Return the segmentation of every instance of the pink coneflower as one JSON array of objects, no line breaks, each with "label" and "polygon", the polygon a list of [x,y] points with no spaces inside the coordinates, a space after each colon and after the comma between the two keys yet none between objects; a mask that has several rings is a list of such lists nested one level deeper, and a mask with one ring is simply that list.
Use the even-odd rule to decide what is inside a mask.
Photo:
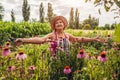
[{"label": "pink coneflower", "polygon": [[11,71],[15,70],[15,66],[9,66],[7,69],[7,71]]},{"label": "pink coneflower", "polygon": [[83,49],[81,49],[77,55],[77,58],[84,58],[85,56],[85,54]]},{"label": "pink coneflower", "polygon": [[106,56],[106,52],[104,51],[102,52],[101,53],[99,57],[98,55],[98,60],[102,62],[106,62],[108,59]]},{"label": "pink coneflower", "polygon": [[9,48],[8,47],[4,47],[6,48],[3,48],[2,52],[2,56],[8,56],[10,53],[11,52]]},{"label": "pink coneflower", "polygon": [[64,70],[62,71],[66,74],[70,74],[71,72],[71,70],[69,66],[65,66]]},{"label": "pink coneflower", "polygon": [[11,47],[10,42],[6,42],[5,44],[5,48],[6,47],[10,48]]},{"label": "pink coneflower", "polygon": [[111,35],[107,35],[107,38],[111,38]]},{"label": "pink coneflower", "polygon": [[21,60],[23,60],[27,58],[27,55],[22,51],[21,51],[16,55],[16,59]]},{"label": "pink coneflower", "polygon": [[29,66],[29,70],[35,70],[36,68],[34,65],[33,66]]},{"label": "pink coneflower", "polygon": [[58,49],[64,52],[64,51],[63,47],[58,47]]}]

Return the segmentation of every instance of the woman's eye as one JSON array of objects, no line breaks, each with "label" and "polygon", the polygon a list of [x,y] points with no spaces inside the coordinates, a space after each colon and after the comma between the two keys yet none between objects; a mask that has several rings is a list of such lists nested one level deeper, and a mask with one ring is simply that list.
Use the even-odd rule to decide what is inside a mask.
[{"label": "woman's eye", "polygon": [[55,24],[59,24],[57,23],[59,22],[55,23]]}]

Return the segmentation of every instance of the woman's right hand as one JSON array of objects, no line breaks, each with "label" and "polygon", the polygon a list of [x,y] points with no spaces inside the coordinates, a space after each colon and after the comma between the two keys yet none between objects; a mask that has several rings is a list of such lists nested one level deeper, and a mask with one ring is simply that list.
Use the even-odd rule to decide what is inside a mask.
[{"label": "woman's right hand", "polygon": [[95,38],[94,37],[95,41],[103,43],[106,41],[102,38],[101,37],[100,35],[98,36]]},{"label": "woman's right hand", "polygon": [[22,38],[17,38],[14,42],[16,46],[18,46],[22,44],[23,42]]}]

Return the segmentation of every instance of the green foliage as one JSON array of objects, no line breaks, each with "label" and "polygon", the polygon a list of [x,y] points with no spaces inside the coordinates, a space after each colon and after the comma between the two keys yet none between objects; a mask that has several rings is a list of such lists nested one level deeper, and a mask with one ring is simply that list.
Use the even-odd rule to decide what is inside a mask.
[{"label": "green foliage", "polygon": [[[105,11],[107,12],[112,11],[114,11],[114,14],[115,12],[118,16],[113,17],[115,18],[119,18],[120,14],[119,15],[120,10],[119,12],[120,8],[120,1],[118,0],[92,0],[94,1],[89,0],[85,0],[85,2],[92,1],[90,2],[94,2],[95,7],[98,6],[103,6]],[[99,7],[98,12],[101,16],[101,11]],[[118,8],[112,8],[115,4],[117,7]],[[111,9],[112,9],[113,10],[111,10]]]},{"label": "green foliage", "polygon": [[[75,43],[71,44],[71,49],[69,54],[67,54],[60,50],[58,50],[57,59],[53,59],[49,50],[49,45],[47,44],[38,45],[30,44],[22,45],[13,49],[9,57],[0,56],[0,61],[1,65],[0,70],[1,71],[0,75],[0,79],[7,80],[5,79],[15,80],[13,79],[18,80],[20,77],[20,80],[42,80],[83,80],[81,79],[88,80],[101,80],[105,79],[110,80],[114,79],[115,80],[119,80],[119,76],[114,76],[120,74],[120,64],[119,57],[120,57],[119,53],[120,51],[118,50],[113,50],[112,47],[108,49],[107,47],[102,45],[98,47],[101,49],[95,49],[97,48],[92,45],[97,45],[95,41],[94,43]],[[100,62],[97,58],[97,56],[99,56],[101,51],[103,51],[104,50],[108,52],[105,56],[109,59],[105,62]],[[21,61],[17,60],[15,57],[18,52],[22,50],[26,55],[27,53],[27,57],[25,60]],[[83,48],[85,53],[89,55],[89,56],[79,59],[78,60],[77,55],[79,51],[79,47],[81,47]],[[70,74],[66,75],[63,71],[65,66],[70,66],[70,67],[72,71]],[[13,64],[16,67],[15,70],[11,71],[7,71],[6,69]],[[34,70],[29,71],[29,66],[30,66],[33,65],[37,68]],[[24,72],[20,73],[21,69]],[[0,50],[0,54],[2,52],[1,48]],[[19,76],[22,74],[22,77]],[[103,47],[104,49],[101,48]]]},{"label": "green foliage", "polygon": [[104,3],[104,8],[106,11],[107,13],[109,11],[110,7],[109,7],[105,4]]},{"label": "green foliage", "polygon": [[104,37],[108,35],[109,35],[113,36],[114,32],[114,30],[81,30],[77,29],[77,30],[68,29],[65,31],[75,36],[88,37],[94,37],[98,35],[100,35]]},{"label": "green foliage", "polygon": [[[52,79],[53,80],[59,80],[61,78],[66,77],[70,80],[73,80],[73,74],[75,73],[73,73],[77,68],[77,70],[81,70],[82,66],[83,68],[84,61],[83,63],[84,59],[77,59],[76,57],[78,53],[79,49],[80,48],[75,48],[73,47],[77,47],[78,44],[74,43],[76,44],[71,45],[71,48],[70,53],[65,53],[64,51],[58,50],[57,54],[55,55],[57,55],[57,59],[56,60],[51,58],[50,65],[50,71],[49,76],[50,74],[50,80]],[[70,66],[71,70],[72,68],[72,73],[68,75],[64,74],[63,71],[65,67],[66,66]]]},{"label": "green foliage", "polygon": [[52,5],[51,3],[48,3],[48,8],[47,17],[49,23],[54,16]]},{"label": "green foliage", "polygon": [[99,23],[99,20],[94,18],[93,16],[92,18],[90,14],[89,17],[89,18],[84,20],[83,22],[83,26],[87,24],[91,25],[90,26],[89,28],[91,29],[95,29],[97,25],[98,27]]},{"label": "green foliage", "polygon": [[120,8],[120,1],[118,0],[114,0],[115,4]]},{"label": "green foliage", "polygon": [[119,42],[120,42],[120,24],[117,24],[115,27],[114,40],[114,41]]},{"label": "green foliage", "polygon": [[30,16],[30,6],[28,4],[27,0],[23,0],[22,13],[24,20],[24,21],[28,21]]},{"label": "green foliage", "polygon": [[77,8],[76,7],[75,18],[75,29],[78,29],[79,27],[79,12]]},{"label": "green foliage", "polygon": [[11,12],[11,21],[14,22],[15,22],[15,16],[13,10]]},{"label": "green foliage", "polygon": [[[103,4],[105,10],[107,11],[111,10],[110,9],[113,5],[114,4],[118,6],[120,9],[120,1],[118,0],[94,0],[94,5],[98,6],[99,5]],[[88,2],[88,0],[85,0],[85,2]]]},{"label": "green foliage", "polygon": [[6,41],[10,41],[8,40],[13,41],[15,37],[16,38],[20,38],[27,37],[32,37],[36,35],[41,35],[39,36],[44,35],[48,33],[52,31],[51,30],[50,27],[48,23],[42,23],[36,22],[32,23],[26,22],[17,23],[11,22],[0,22],[0,44],[4,43]]},{"label": "green foliage", "polygon": [[73,8],[71,8],[69,20],[69,28],[75,29],[74,28],[74,12]]},{"label": "green foliage", "polygon": [[39,18],[40,16],[40,22],[43,23],[44,21],[44,14],[45,16],[44,9],[42,1],[39,8],[39,16],[40,14]]},{"label": "green foliage", "polygon": [[81,29],[90,30],[91,28],[90,24],[85,24],[83,28]]},{"label": "green foliage", "polygon": [[[11,51],[12,51],[10,55],[5,57],[3,56],[0,56],[0,64],[1,64],[0,71],[1,71],[0,75],[0,79],[7,80],[7,79],[12,80],[18,80],[20,77],[20,80],[65,80],[101,80],[105,79],[110,80],[114,79],[115,80],[119,80],[119,76],[114,76],[116,75],[120,75],[120,59],[119,61],[120,53],[119,55],[120,51],[118,50],[113,50],[116,48],[120,49],[120,45],[116,46],[112,45],[115,43],[110,39],[113,37],[107,38],[108,33],[110,35],[113,34],[114,31],[110,31],[106,30],[105,31],[99,30],[72,30],[68,29],[70,30],[66,30],[66,32],[70,33],[76,36],[83,36],[90,37],[94,37],[98,34],[102,34],[102,37],[104,37],[106,41],[106,43],[105,44],[97,42],[85,43],[73,43],[70,45],[70,49],[69,53],[67,53],[59,49],[57,51],[57,57],[55,60],[52,56],[50,50],[49,52],[49,47],[48,43],[43,44],[39,45],[31,44],[27,44],[21,45],[17,47],[13,47],[11,44]],[[12,23],[6,22],[7,23],[0,22],[1,25],[2,23],[2,27],[0,24],[0,30],[7,31],[3,33],[10,32],[14,31],[16,33],[15,31],[22,32],[24,30],[29,29],[27,30],[32,30],[33,25],[38,29],[37,25],[41,26],[41,23],[29,23],[25,22],[21,23],[16,23],[10,22]],[[18,54],[19,51],[24,51],[25,54],[27,54],[27,59],[20,61],[15,58],[16,54]],[[105,62],[101,62],[98,60],[98,56],[100,56],[101,51],[105,51],[107,52],[106,57],[109,59]],[[77,58],[77,54],[78,54],[80,48],[83,48],[85,53],[87,56],[83,58]],[[70,66],[72,72],[69,74],[68,75],[63,72],[65,66]],[[16,67],[15,70],[11,71],[7,71],[6,69],[10,66],[12,66],[12,65]],[[37,68],[34,70],[29,70],[29,66],[30,66],[33,65]],[[8,28],[5,26],[11,26],[14,28]],[[1,55],[2,51],[2,49],[0,49],[0,55]],[[48,25],[46,22],[44,25]],[[5,36],[9,35],[10,34],[6,34]],[[21,72],[22,69],[22,74]]]},{"label": "green foliage", "polygon": [[2,5],[1,4],[0,2],[0,21],[2,21],[4,15],[3,14],[4,9]]}]

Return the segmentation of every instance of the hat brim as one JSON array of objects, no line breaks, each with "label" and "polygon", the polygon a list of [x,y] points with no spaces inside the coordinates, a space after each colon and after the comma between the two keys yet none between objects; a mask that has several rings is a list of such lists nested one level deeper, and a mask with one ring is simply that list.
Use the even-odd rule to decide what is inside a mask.
[{"label": "hat brim", "polygon": [[62,16],[57,16],[53,17],[53,18],[50,23],[52,29],[55,30],[55,22],[58,20],[62,20],[64,24],[64,30],[68,25],[68,23],[66,18]]}]

